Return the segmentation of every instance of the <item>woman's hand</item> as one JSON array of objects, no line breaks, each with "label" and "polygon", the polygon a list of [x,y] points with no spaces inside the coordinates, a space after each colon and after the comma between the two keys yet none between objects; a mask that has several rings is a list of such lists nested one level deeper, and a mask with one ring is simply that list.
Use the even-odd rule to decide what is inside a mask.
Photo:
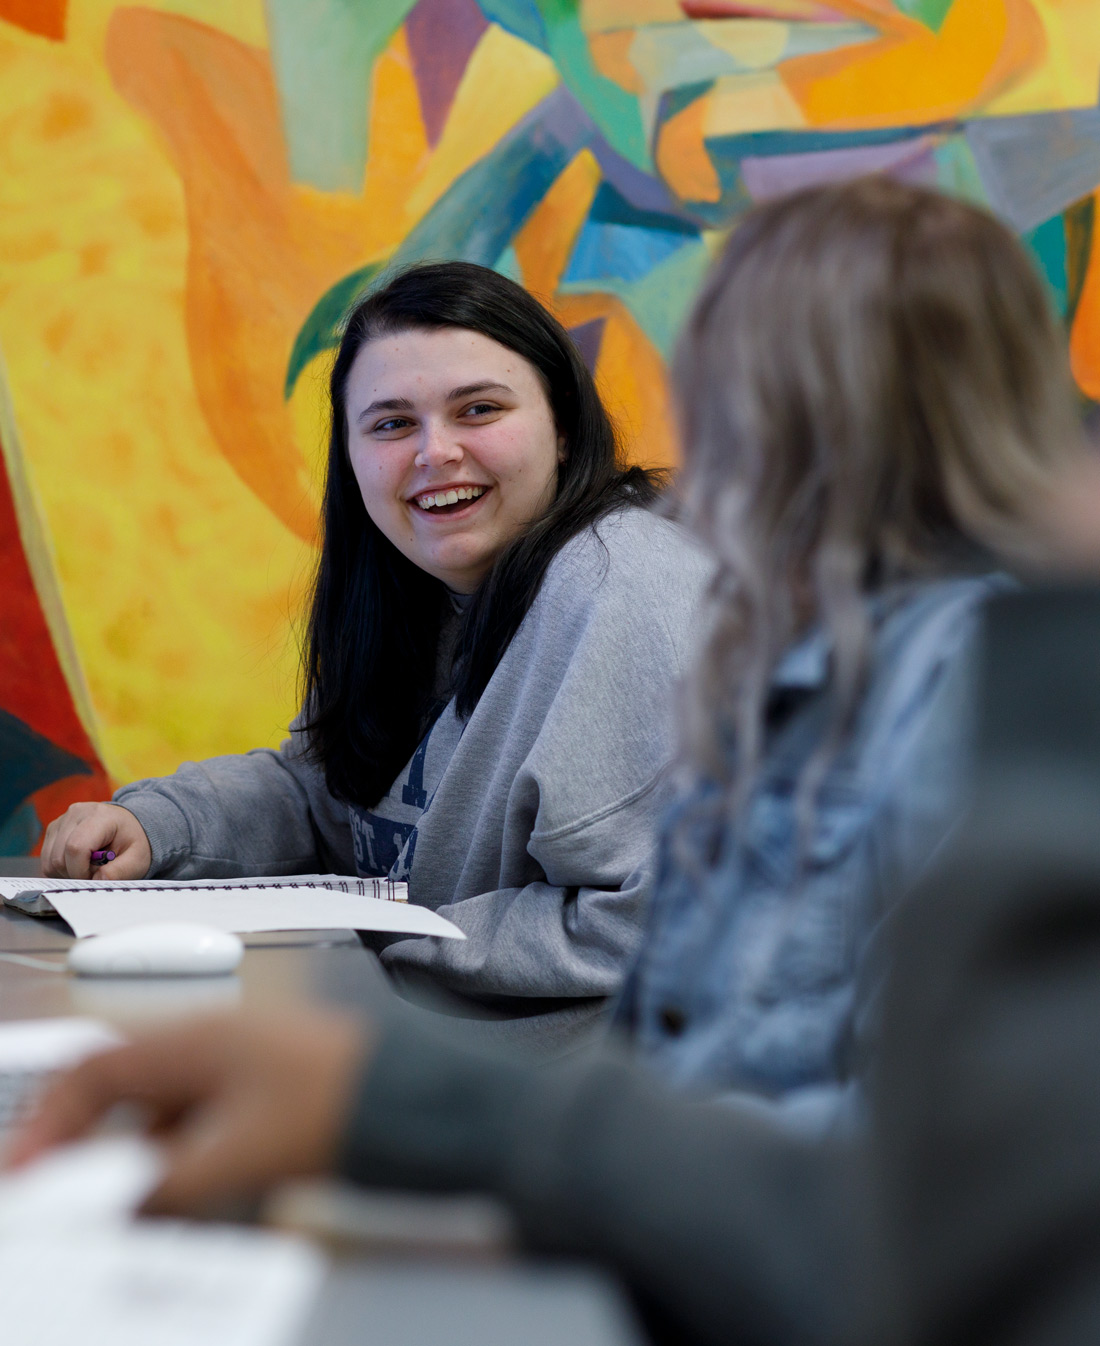
[{"label": "woman's hand", "polygon": [[[146,875],[152,860],[150,843],[144,830],[134,814],[119,805],[100,802],[82,802],[71,805],[65,813],[50,823],[46,831],[41,854],[42,873],[47,876],[80,879],[92,878],[110,880],[140,879]],[[93,865],[91,858],[93,851],[114,851],[115,859],[103,865]]]},{"label": "woman's hand", "polygon": [[355,1082],[374,1038],[368,1025],[351,1015],[305,1008],[277,1013],[224,1015],[157,1031],[130,1044],[90,1058],[62,1076],[48,1089],[31,1119],[15,1136],[4,1165],[17,1168],[57,1145],[86,1137],[113,1106],[126,1102],[143,1110],[147,1129],[162,1145],[166,1166],[163,1181],[144,1206],[150,1213],[201,1214],[228,1199],[254,1196],[286,1178],[327,1173],[336,1161]]}]

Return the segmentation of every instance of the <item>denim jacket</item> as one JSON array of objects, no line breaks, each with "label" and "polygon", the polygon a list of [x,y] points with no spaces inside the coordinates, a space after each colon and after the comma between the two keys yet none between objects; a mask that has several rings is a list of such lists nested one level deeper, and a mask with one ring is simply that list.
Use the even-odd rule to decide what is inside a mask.
[{"label": "denim jacket", "polygon": [[[828,722],[830,651],[824,632],[816,629],[787,651],[773,677],[763,760],[737,838],[727,820],[706,821],[705,804],[717,798],[714,785],[700,781],[683,793],[666,818],[659,871],[646,937],[615,1016],[662,1077],[676,1084],[743,1091],[775,1101],[832,1089],[845,1078],[860,962],[888,906],[918,874],[942,842],[959,808],[968,756],[970,658],[982,601],[1011,582],[1004,575],[984,575],[898,586],[871,599],[872,655],[868,681],[853,726],[825,771],[800,860],[795,791],[802,770],[822,740]],[[699,860],[696,868],[677,862],[686,852]]]}]

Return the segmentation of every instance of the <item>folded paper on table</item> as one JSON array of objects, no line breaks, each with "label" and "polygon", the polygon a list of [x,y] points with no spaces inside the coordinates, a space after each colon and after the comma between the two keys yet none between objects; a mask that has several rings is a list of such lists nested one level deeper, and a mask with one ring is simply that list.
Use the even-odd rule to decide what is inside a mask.
[{"label": "folded paper on table", "polygon": [[404,887],[386,880],[356,879],[338,876],[276,880],[165,882],[144,880],[123,882],[22,879],[0,880],[0,896],[16,907],[24,907],[24,895],[37,902],[44,898],[81,938],[146,923],[190,921],[238,933],[283,930],[353,929],[465,939],[463,931],[431,910],[402,900]]}]

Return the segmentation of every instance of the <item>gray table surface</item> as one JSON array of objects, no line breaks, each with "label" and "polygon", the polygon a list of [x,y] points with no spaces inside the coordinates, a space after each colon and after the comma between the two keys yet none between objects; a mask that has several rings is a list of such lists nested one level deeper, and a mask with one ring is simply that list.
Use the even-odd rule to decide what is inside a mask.
[{"label": "gray table surface", "polygon": [[[477,1266],[454,1265],[442,1260],[406,1260],[391,1262],[351,1257],[335,1261],[301,1339],[301,1346],[641,1346],[642,1339],[620,1291],[611,1280],[592,1270],[517,1260]],[[173,979],[141,978],[80,978],[0,961],[0,1021],[75,1015],[96,1017],[125,1028],[181,1014],[237,1005],[280,1006],[308,1001],[365,1008],[387,992],[379,965],[351,931],[265,933],[245,936],[246,951],[238,972],[232,977]],[[0,905],[0,950],[56,962],[59,969],[74,937],[59,918],[35,918]],[[0,856],[0,876],[34,875],[39,871],[35,861]]]}]

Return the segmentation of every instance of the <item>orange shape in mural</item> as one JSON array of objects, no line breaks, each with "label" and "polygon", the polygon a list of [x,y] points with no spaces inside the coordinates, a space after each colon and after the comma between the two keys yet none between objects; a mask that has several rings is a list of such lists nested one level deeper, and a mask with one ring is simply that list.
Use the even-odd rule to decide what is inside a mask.
[{"label": "orange shape in mural", "polygon": [[316,491],[282,392],[293,339],[319,296],[365,261],[377,228],[378,205],[353,196],[317,192],[295,186],[290,179],[277,94],[268,54],[196,22],[148,10],[124,9],[114,13],[107,35],[106,60],[117,90],[155,123],[166,138],[186,196],[189,242],[185,324],[198,402],[221,450],[240,478],[276,516],[302,537],[311,538],[316,525]]},{"label": "orange shape in mural", "polygon": [[520,266],[524,285],[545,303],[550,303],[592,202],[601,178],[600,168],[590,151],[582,151],[563,170],[512,241]]},{"label": "orange shape in mural", "polygon": [[589,38],[589,46],[596,69],[606,78],[613,81],[622,88],[639,96],[647,92],[645,82],[630,61],[630,50],[634,40],[634,31],[628,27],[607,32],[592,34]]},{"label": "orange shape in mural", "polygon": [[849,0],[836,6],[879,27],[884,36],[871,43],[792,59],[779,66],[780,74],[811,125],[847,128],[932,122],[966,114],[1041,63],[1047,46],[1043,26],[1028,0],[955,0],[938,33],[896,12],[888,16],[877,7]]},{"label": "orange shape in mural", "polygon": [[656,468],[674,468],[679,458],[666,372],[661,357],[624,304],[615,296],[604,293],[583,294],[558,294],[553,301],[553,313],[568,328],[575,328],[599,319],[606,319],[595,372],[598,390],[615,424],[626,461]]},{"label": "orange shape in mural", "polygon": [[681,200],[715,202],[721,200],[722,190],[720,180],[705,147],[705,133],[707,109],[705,98],[697,98],[661,127],[656,153],[656,163],[663,179]]},{"label": "orange shape in mural", "polygon": [[[1100,401],[1100,230],[1093,230],[1091,251],[1083,285],[1074,316],[1070,342],[1070,354],[1072,373],[1077,383],[1086,396],[1095,401]],[[1093,197],[1095,208],[1100,212],[1100,192]]]},{"label": "orange shape in mural", "polygon": [[0,0],[0,19],[35,34],[56,40],[64,40],[68,4],[66,0]]}]

